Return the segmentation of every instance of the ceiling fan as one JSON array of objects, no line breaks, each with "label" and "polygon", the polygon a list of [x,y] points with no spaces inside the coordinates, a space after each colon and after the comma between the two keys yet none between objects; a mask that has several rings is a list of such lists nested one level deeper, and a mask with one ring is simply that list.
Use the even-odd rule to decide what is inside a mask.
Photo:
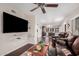
[{"label": "ceiling fan", "polygon": [[39,8],[41,8],[41,9],[44,15],[46,12],[46,11],[44,7],[58,7],[58,4],[52,4],[40,3],[33,3],[37,5],[37,7],[36,7],[29,11],[31,11],[31,12]]}]

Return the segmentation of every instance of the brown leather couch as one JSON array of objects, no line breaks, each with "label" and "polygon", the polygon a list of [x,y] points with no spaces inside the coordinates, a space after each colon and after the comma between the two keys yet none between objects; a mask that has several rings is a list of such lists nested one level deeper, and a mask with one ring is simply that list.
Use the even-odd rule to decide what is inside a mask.
[{"label": "brown leather couch", "polygon": [[79,37],[77,38],[76,39],[73,43],[72,46],[72,48],[76,55],[79,55]]},{"label": "brown leather couch", "polygon": [[66,49],[70,51],[72,53],[70,54],[74,56],[79,55],[79,36],[74,36],[72,37],[71,38],[71,39],[65,41],[63,40],[57,40],[57,42],[58,44],[66,46]]},{"label": "brown leather couch", "polygon": [[60,34],[59,32],[59,37],[66,38],[67,38],[69,34],[66,32],[61,32]]},{"label": "brown leather couch", "polygon": [[70,47],[72,45],[78,36],[76,35],[72,36],[73,37],[66,39],[68,40],[59,40],[61,39],[57,40],[58,45],[59,44],[65,46],[67,43]]},{"label": "brown leather couch", "polygon": [[76,56],[79,55],[79,36],[75,36],[68,42],[66,42],[67,49],[70,51],[72,56]]}]

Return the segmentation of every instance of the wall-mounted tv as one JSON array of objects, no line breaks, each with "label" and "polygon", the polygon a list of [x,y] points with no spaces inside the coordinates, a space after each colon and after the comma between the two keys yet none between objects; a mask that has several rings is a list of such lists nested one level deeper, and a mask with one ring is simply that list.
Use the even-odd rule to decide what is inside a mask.
[{"label": "wall-mounted tv", "polygon": [[3,33],[7,33],[18,32],[27,32],[28,30],[28,21],[26,20],[15,16],[5,12],[3,12]]}]

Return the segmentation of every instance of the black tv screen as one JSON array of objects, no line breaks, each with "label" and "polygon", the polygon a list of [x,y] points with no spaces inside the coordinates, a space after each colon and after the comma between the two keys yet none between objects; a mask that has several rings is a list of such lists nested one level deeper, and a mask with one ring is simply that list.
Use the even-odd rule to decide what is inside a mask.
[{"label": "black tv screen", "polygon": [[3,33],[7,33],[16,32],[27,32],[28,30],[28,21],[23,19],[10,14],[5,12],[3,12]]}]

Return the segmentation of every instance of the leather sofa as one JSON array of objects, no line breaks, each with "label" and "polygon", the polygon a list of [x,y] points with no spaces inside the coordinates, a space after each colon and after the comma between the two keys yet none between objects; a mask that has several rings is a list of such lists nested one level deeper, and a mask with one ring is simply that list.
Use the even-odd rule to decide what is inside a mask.
[{"label": "leather sofa", "polygon": [[[65,44],[67,48],[65,49],[69,51],[69,54],[70,52],[72,56],[76,56],[79,55],[79,36],[73,36],[70,41],[65,41],[66,44]],[[64,50],[64,52],[65,52],[65,51]]]},{"label": "leather sofa", "polygon": [[72,53],[69,55],[75,55],[73,56],[79,55],[79,36],[75,35],[70,38],[71,39],[65,40],[57,40],[57,42],[55,42],[61,46],[65,46],[66,50],[64,52],[67,50],[70,52],[68,53]]},{"label": "leather sofa", "polygon": [[72,48],[76,55],[79,55],[79,37],[77,37],[75,41],[73,43],[71,48]]},{"label": "leather sofa", "polygon": [[66,32],[62,32],[58,34],[60,36],[58,37],[67,38],[69,34]]}]

